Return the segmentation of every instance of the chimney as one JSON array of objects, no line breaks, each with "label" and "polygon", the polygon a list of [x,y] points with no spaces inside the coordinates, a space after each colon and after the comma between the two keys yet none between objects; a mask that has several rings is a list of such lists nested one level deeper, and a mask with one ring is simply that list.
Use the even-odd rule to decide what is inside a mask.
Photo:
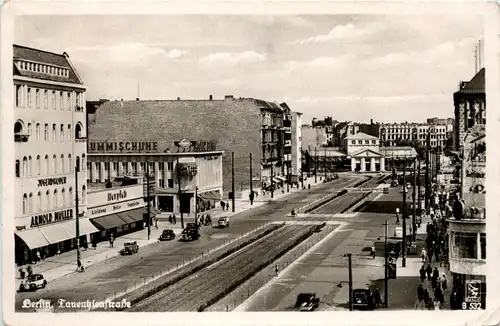
[{"label": "chimney", "polygon": [[179,97],[177,97],[178,102],[180,100],[182,99]]},{"label": "chimney", "polygon": [[141,100],[137,97],[136,100],[137,101]]},{"label": "chimney", "polygon": [[235,97],[233,95],[225,95],[225,100],[231,100]]},{"label": "chimney", "polygon": [[209,100],[212,101],[213,99],[213,95],[209,95]]},{"label": "chimney", "polygon": [[370,125],[373,125],[373,119],[370,119]]}]

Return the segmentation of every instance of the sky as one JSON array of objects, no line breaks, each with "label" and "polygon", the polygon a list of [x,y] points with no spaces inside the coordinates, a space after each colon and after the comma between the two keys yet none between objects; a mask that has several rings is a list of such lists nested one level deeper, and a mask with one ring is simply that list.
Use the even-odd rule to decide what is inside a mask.
[{"label": "sky", "polygon": [[14,40],[16,44],[38,48],[57,53],[67,52],[87,87],[87,100],[96,100],[100,98],[132,100],[139,96],[143,100],[188,99],[207,99],[211,94],[216,100],[228,95],[257,98],[270,101],[286,102],[293,111],[303,112],[303,123],[309,123],[313,117],[330,116],[337,120],[393,122],[400,121],[422,122],[429,117],[453,117],[453,94],[457,89],[460,80],[470,80],[475,74],[474,52],[478,41],[483,38],[483,24],[481,16],[431,15],[326,15],[280,16],[138,15],[132,16],[82,15],[78,16],[20,16],[16,19]]}]

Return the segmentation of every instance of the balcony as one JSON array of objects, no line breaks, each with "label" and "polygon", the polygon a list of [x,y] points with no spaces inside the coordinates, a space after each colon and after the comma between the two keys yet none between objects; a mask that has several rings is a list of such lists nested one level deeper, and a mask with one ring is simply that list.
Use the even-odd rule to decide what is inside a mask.
[{"label": "balcony", "polygon": [[75,106],[75,112],[83,112],[85,111],[83,106]]},{"label": "balcony", "polygon": [[15,142],[27,142],[30,136],[28,133],[22,132],[18,132],[14,134],[15,136]]},{"label": "balcony", "polygon": [[285,127],[287,126],[283,127],[283,130],[288,133],[291,133],[291,127]]},{"label": "balcony", "polygon": [[79,137],[75,139],[75,142],[80,143],[84,143],[88,140],[87,139],[86,137]]},{"label": "balcony", "polygon": [[285,140],[284,145],[285,146],[291,146],[292,144],[291,140]]}]

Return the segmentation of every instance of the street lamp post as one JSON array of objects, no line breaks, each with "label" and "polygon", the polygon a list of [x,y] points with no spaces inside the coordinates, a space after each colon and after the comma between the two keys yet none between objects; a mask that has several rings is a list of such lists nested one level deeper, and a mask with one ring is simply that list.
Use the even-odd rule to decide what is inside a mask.
[{"label": "street lamp post", "polygon": [[416,172],[417,160],[416,158],[414,162],[413,173],[412,193],[413,208],[412,217],[412,241],[416,241],[416,192]]},{"label": "street lamp post", "polygon": [[388,221],[386,220],[384,224],[385,228],[384,250],[385,267],[384,270],[384,281],[385,285],[384,296],[385,307],[388,308],[388,297],[389,299],[388,292],[388,262],[387,247],[388,227]]},{"label": "street lamp post", "polygon": [[349,289],[349,311],[353,311],[353,297],[352,299],[353,293],[353,286],[352,267],[352,255],[353,254],[349,253],[343,256],[348,258],[348,260],[349,278],[349,282],[344,281],[340,281],[337,286],[342,289],[342,284],[344,283],[348,283]]},{"label": "street lamp post", "polygon": [[402,267],[406,267],[406,220],[407,216],[406,211],[406,199],[407,193],[405,176],[406,170],[406,162],[405,160],[405,164],[403,167],[403,197],[402,218],[403,237],[402,248]]}]

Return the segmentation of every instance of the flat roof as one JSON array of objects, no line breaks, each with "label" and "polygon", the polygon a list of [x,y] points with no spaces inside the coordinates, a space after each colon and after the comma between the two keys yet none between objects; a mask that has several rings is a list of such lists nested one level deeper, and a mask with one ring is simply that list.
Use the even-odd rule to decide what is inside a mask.
[{"label": "flat roof", "polygon": [[89,152],[86,154],[89,156],[108,155],[115,156],[122,156],[126,155],[137,156],[147,156],[145,155],[154,156],[190,156],[213,155],[220,155],[224,154],[224,151],[214,151],[210,152],[184,152],[156,153],[144,152],[140,153],[118,152],[101,152],[103,153]]}]

